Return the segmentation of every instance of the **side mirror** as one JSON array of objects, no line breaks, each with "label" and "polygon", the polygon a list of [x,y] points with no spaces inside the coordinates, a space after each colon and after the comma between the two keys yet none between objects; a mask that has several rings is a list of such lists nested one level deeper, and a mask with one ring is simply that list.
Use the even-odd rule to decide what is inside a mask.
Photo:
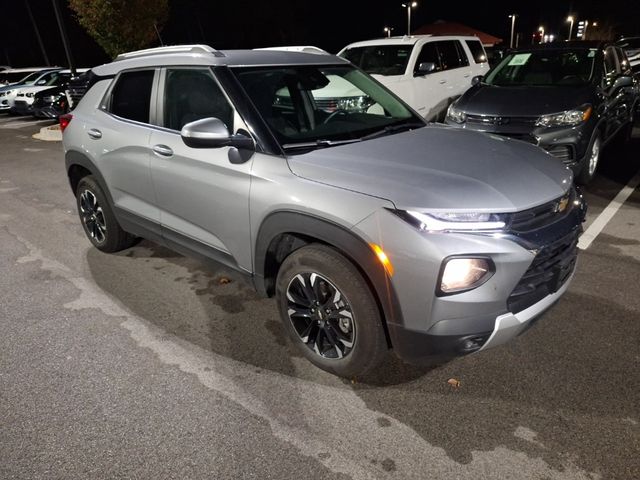
[{"label": "side mirror", "polygon": [[414,76],[423,76],[432,73],[436,71],[436,66],[434,62],[424,62],[419,64],[418,68],[415,73]]},{"label": "side mirror", "polygon": [[481,83],[484,77],[483,75],[477,75],[479,76],[474,76],[471,81],[471,85],[473,86],[477,85]]},{"label": "side mirror", "polygon": [[621,88],[629,87],[633,86],[633,78],[630,76],[622,76],[618,78],[617,78],[614,83],[612,88],[613,90],[617,90]]},{"label": "side mirror", "polygon": [[231,146],[238,149],[255,150],[255,145],[253,139],[249,136],[241,134],[231,135],[226,126],[219,118],[209,117],[185,124],[180,133],[183,141],[188,146],[194,148],[217,148],[227,146]]}]

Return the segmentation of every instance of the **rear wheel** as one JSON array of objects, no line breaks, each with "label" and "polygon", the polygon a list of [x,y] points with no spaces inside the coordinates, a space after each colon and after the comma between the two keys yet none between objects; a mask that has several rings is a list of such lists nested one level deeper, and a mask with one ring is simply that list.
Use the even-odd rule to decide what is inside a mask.
[{"label": "rear wheel", "polygon": [[100,250],[108,253],[115,252],[131,247],[138,241],[136,237],[122,230],[104,193],[93,176],[86,176],[79,181],[76,191],[77,207],[84,231],[93,245]]},{"label": "rear wheel", "polygon": [[580,172],[576,178],[577,183],[584,185],[588,184],[594,178],[599,162],[602,143],[600,134],[596,133],[594,136]]},{"label": "rear wheel", "polygon": [[276,283],[276,295],[282,320],[294,343],[304,356],[321,369],[343,377],[361,376],[369,372],[385,358],[387,347],[381,316],[377,304],[365,279],[351,262],[332,248],[323,245],[313,244],[299,249],[286,258],[279,271]]}]

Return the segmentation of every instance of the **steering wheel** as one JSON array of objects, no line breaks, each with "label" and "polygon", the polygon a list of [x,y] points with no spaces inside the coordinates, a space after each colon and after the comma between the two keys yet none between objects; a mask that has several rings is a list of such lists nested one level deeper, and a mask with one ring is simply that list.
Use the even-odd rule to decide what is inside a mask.
[{"label": "steering wheel", "polygon": [[323,124],[327,124],[339,115],[344,116],[348,115],[348,111],[341,109],[337,109],[326,117],[322,123]]}]

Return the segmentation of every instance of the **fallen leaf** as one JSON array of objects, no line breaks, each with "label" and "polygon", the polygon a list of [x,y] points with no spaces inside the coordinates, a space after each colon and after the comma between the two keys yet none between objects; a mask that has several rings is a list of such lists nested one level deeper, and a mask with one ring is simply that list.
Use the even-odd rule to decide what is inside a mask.
[{"label": "fallen leaf", "polygon": [[230,279],[226,277],[220,277],[218,280],[218,284],[222,285],[231,283],[231,279]]},{"label": "fallen leaf", "polygon": [[454,378],[450,378],[447,382],[450,386],[454,388],[458,388],[461,386],[461,382],[458,380]]}]

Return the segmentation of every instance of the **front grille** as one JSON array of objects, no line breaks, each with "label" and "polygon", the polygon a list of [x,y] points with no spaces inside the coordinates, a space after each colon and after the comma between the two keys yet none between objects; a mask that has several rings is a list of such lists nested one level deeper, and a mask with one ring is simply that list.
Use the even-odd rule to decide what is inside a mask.
[{"label": "front grille", "polygon": [[480,125],[484,125],[490,127],[495,125],[499,126],[504,125],[533,127],[537,119],[532,117],[518,117],[502,116],[480,115],[468,114],[466,118],[466,122]]},{"label": "front grille", "polygon": [[569,145],[554,145],[546,148],[546,151],[555,157],[563,161],[563,163],[572,163],[575,157],[573,148]]},{"label": "front grille", "polygon": [[576,228],[570,233],[539,250],[530,266],[512,292],[508,299],[507,304],[509,311],[517,313],[531,306],[560,289],[569,278],[575,267],[577,255],[577,246],[580,229]]},{"label": "front grille", "polygon": [[90,88],[99,78],[92,71],[88,71],[70,80],[67,89],[67,97],[71,108],[74,108]]},{"label": "front grille", "polygon": [[510,230],[516,233],[524,233],[544,227],[562,219],[572,211],[575,206],[574,203],[577,198],[577,193],[573,187],[569,192],[562,197],[538,206],[512,214],[511,220]]}]

